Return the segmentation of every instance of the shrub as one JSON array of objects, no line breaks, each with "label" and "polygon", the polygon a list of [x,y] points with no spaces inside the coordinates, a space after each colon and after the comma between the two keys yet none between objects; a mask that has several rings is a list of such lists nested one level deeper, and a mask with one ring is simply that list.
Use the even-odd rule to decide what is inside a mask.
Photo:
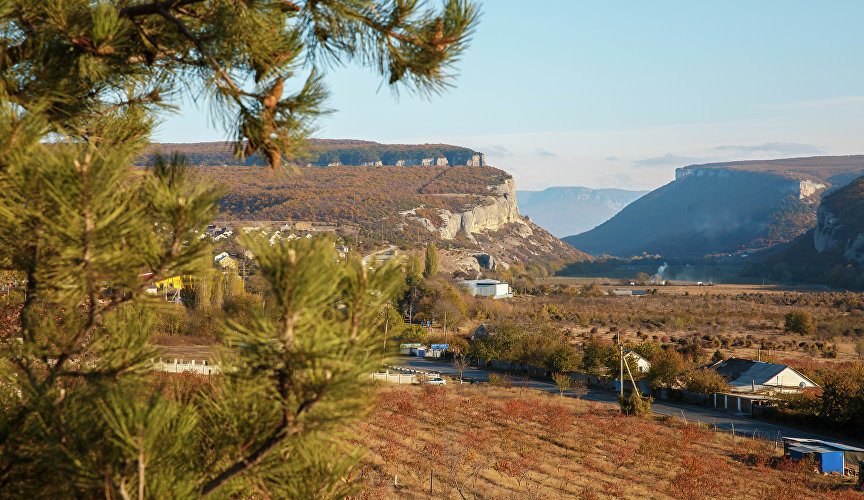
[{"label": "shrub", "polygon": [[490,385],[498,387],[511,388],[513,384],[512,379],[508,375],[504,374],[500,374],[491,373],[489,376],[489,381]]},{"label": "shrub", "polygon": [[623,414],[637,416],[650,415],[652,412],[650,404],[653,402],[653,398],[640,395],[637,391],[632,391],[628,398],[619,394],[618,399]]},{"label": "shrub", "polygon": [[802,310],[793,310],[785,315],[785,331],[790,332],[798,333],[802,335],[812,335],[815,329],[815,323],[810,313]]}]

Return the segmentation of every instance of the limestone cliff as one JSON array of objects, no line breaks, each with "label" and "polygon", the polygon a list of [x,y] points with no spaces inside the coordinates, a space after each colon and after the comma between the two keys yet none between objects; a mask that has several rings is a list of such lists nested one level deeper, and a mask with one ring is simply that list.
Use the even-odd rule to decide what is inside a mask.
[{"label": "limestone cliff", "polygon": [[817,213],[817,222],[813,233],[815,250],[819,253],[829,252],[834,249],[842,254],[842,258],[848,262],[864,263],[864,176],[831,193],[823,199]]},{"label": "limestone cliff", "polygon": [[546,262],[552,259],[571,260],[588,258],[584,255],[521,215],[517,206],[515,184],[512,178],[506,178],[499,184],[487,187],[488,195],[479,197],[479,201],[464,207],[460,210],[434,209],[434,215],[428,213],[429,209],[420,207],[400,213],[407,219],[419,222],[431,233],[436,233],[442,240],[457,240],[462,234],[474,249],[464,249],[460,252],[474,258],[463,258],[463,262],[472,262],[472,267],[488,267],[481,262],[494,262],[505,267],[516,261],[525,263]]},{"label": "limestone cliff", "polygon": [[474,241],[474,233],[486,230],[496,231],[500,229],[506,224],[513,223],[521,225],[525,236],[530,236],[533,232],[520,214],[516,203],[515,184],[511,177],[499,185],[490,187],[494,195],[486,197],[482,204],[471,207],[467,210],[455,213],[445,209],[439,210],[439,215],[444,222],[437,228],[441,237],[449,240],[455,238],[460,231],[464,232],[470,240]]}]

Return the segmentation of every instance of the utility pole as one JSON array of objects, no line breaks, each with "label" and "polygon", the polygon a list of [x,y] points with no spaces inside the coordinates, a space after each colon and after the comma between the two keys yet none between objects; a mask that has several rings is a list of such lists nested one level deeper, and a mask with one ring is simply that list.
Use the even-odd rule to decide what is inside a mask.
[{"label": "utility pole", "polygon": [[624,396],[623,381],[623,369],[624,365],[623,346],[621,342],[620,333],[617,334],[618,339],[619,351],[619,366],[620,372],[619,376],[620,394],[622,401]]},{"label": "utility pole", "polygon": [[444,342],[446,345],[447,335],[447,312],[445,308],[444,315],[444,321],[443,325],[444,337]]},{"label": "utility pole", "polygon": [[383,347],[385,355],[386,353],[386,347],[388,331],[389,321],[389,303],[388,301],[387,309],[385,309],[385,329],[384,342]]}]

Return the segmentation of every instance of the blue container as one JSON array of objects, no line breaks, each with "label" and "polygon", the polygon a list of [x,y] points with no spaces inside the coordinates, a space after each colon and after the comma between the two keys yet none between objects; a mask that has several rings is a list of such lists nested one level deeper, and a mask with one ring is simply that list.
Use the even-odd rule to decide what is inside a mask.
[{"label": "blue container", "polygon": [[842,451],[834,450],[820,446],[806,444],[801,444],[790,446],[788,450],[790,457],[794,459],[801,459],[805,457],[813,457],[814,461],[819,464],[821,473],[837,473],[842,474],[844,470],[844,456]]}]

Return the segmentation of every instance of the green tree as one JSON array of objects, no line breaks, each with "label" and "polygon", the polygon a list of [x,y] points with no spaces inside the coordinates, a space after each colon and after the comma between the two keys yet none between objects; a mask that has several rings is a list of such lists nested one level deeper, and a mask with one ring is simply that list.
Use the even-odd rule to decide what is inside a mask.
[{"label": "green tree", "polygon": [[573,387],[573,381],[570,375],[564,373],[556,372],[552,374],[552,378],[558,391],[560,396],[563,397],[564,393],[569,390]]},{"label": "green tree", "polygon": [[433,242],[426,246],[425,261],[425,265],[423,275],[427,278],[432,278],[438,275],[438,259],[439,259],[437,247]]},{"label": "green tree", "polygon": [[785,331],[793,332],[803,335],[811,335],[815,329],[815,323],[810,313],[802,310],[793,310],[785,315]]},{"label": "green tree", "polygon": [[549,354],[546,359],[545,364],[546,368],[554,372],[562,373],[571,371],[575,369],[579,362],[578,356],[570,345],[561,345]]},{"label": "green tree", "polygon": [[406,269],[406,280],[409,286],[418,286],[422,279],[423,263],[418,255],[412,254],[407,258]]},{"label": "green tree", "polygon": [[250,239],[243,242],[253,251],[275,302],[275,316],[258,313],[248,325],[230,322],[223,326],[228,347],[219,362],[225,372],[207,388],[169,398],[146,371],[155,352],[148,342],[155,312],[142,292],[160,277],[199,275],[211,265],[208,247],[198,236],[215,215],[219,189],[187,181],[181,158],[158,162],[149,169],[129,169],[143,152],[159,112],[170,109],[171,97],[189,91],[204,98],[233,137],[235,153],[241,158],[256,155],[273,167],[300,159],[313,119],[324,111],[323,72],[334,63],[356,60],[381,73],[389,83],[428,93],[446,86],[447,70],[464,49],[478,13],[468,0],[448,0],[439,13],[418,2],[353,1],[239,2],[224,0],[7,1],[0,3],[0,264],[27,275],[27,292],[18,326],[21,342],[3,343],[0,371],[4,410],[0,415],[0,482],[5,497],[163,498],[271,496],[285,498],[344,497],[353,491],[351,468],[358,454],[339,437],[365,408],[364,376],[381,362],[380,309],[398,287],[399,273],[389,265],[372,273],[356,258],[337,264],[331,242],[325,239],[273,245]]},{"label": "green tree", "polygon": [[859,359],[864,358],[864,340],[859,340],[855,345],[855,351],[859,358]]},{"label": "green tree", "polygon": [[651,360],[651,365],[646,376],[652,387],[659,388],[663,387],[670,388],[675,386],[685,369],[685,364],[683,359],[679,353],[673,349],[662,349]]},{"label": "green tree", "polygon": [[400,336],[402,343],[419,343],[428,346],[430,337],[429,330],[419,325],[412,324],[408,324],[402,331]]},{"label": "green tree", "polygon": [[729,390],[729,386],[726,380],[714,370],[704,368],[693,370],[685,377],[685,386],[688,391],[706,394],[711,394],[717,392],[724,392]]},{"label": "green tree", "polygon": [[434,319],[442,324],[446,324],[447,328],[452,328],[462,320],[467,310],[467,307],[455,288],[447,283],[435,280],[428,282],[428,287],[424,292],[425,296],[418,302],[418,307],[424,318],[428,320]]},{"label": "green tree", "polygon": [[596,375],[600,373],[601,369],[611,363],[610,359],[615,356],[615,368],[614,373],[618,374],[617,359],[617,354],[615,349],[610,343],[598,340],[594,336],[585,341],[583,348],[582,363],[582,369],[587,373]]}]

